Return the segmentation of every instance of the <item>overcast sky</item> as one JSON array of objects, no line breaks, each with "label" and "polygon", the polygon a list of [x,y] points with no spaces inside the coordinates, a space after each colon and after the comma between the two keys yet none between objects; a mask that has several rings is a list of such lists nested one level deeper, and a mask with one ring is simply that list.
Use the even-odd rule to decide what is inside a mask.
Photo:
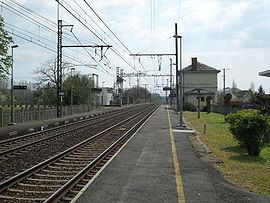
[{"label": "overcast sky", "polygon": [[[62,7],[60,5],[60,18],[66,24],[74,25],[72,33],[84,44],[96,44],[101,45],[105,42],[113,46],[113,50],[109,49],[105,54],[105,58],[100,59],[100,50],[88,49],[88,53],[82,48],[63,48],[63,53],[79,61],[64,57],[64,60],[76,65],[80,62],[89,65],[84,67],[76,66],[76,71],[87,74],[94,73],[100,75],[100,86],[104,80],[104,86],[112,86],[115,78],[116,66],[123,68],[125,73],[131,73],[136,71],[147,72],[147,74],[169,74],[169,57],[156,58],[144,57],[135,60],[129,56],[129,51],[133,53],[174,53],[174,24],[178,22],[178,34],[183,36],[183,68],[191,64],[191,57],[197,57],[199,61],[220,70],[226,67],[226,86],[231,86],[234,79],[239,89],[248,89],[253,80],[256,89],[262,84],[266,91],[270,93],[270,78],[258,76],[259,72],[270,69],[270,0],[165,0],[87,0],[88,3],[121,41],[117,40],[93,13],[83,0],[61,0],[60,2],[85,24],[83,25]],[[57,38],[56,34],[42,27],[43,24],[57,32],[57,27],[32,15],[28,14],[32,22],[22,17],[25,13],[18,5],[14,4],[14,0],[1,0],[1,13],[8,25],[6,29],[21,37],[13,35],[15,43],[20,46],[14,51],[15,69],[14,73],[16,81],[24,80],[33,81],[34,77],[33,70],[47,60],[55,57],[56,44]],[[57,19],[57,2],[53,0],[17,0],[17,2],[56,23]],[[156,84],[161,85],[167,83],[167,78],[152,79],[148,78],[140,80],[140,84],[147,84],[152,87]],[[64,32],[63,45],[79,44],[67,27]],[[135,86],[136,78],[129,80],[127,77],[123,87]],[[218,86],[220,90],[223,86],[222,73],[218,73]],[[92,68],[88,67],[97,63],[102,65]],[[91,31],[95,32],[102,40],[98,39]],[[32,43],[21,38],[23,37],[37,44]],[[41,48],[38,44],[51,49]],[[161,72],[157,65],[161,63]]]}]

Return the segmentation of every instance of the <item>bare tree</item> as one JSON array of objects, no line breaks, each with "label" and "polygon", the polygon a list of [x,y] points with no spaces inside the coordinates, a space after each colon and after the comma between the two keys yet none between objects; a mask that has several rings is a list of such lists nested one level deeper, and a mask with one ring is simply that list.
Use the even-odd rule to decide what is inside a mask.
[{"label": "bare tree", "polygon": [[[37,76],[36,80],[37,80],[39,86],[45,85],[46,84],[57,85],[57,63],[56,59],[50,59],[48,60],[42,64],[34,70],[34,74],[38,75]],[[63,72],[62,77],[66,77],[64,76],[67,75],[67,68],[70,67],[70,63],[64,62],[62,64],[62,70]]]}]

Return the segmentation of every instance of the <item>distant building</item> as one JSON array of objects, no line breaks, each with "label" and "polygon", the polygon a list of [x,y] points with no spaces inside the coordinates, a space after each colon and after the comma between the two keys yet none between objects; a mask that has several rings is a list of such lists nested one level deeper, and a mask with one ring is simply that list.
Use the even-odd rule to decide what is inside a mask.
[{"label": "distant building", "polygon": [[111,105],[113,100],[113,88],[104,87],[100,89],[102,89],[102,91],[96,96],[98,96],[98,100],[96,104],[99,105]]},{"label": "distant building", "polygon": [[198,94],[200,91],[201,101],[201,106],[202,108],[207,105],[206,101],[206,97],[208,96],[212,96],[213,100],[212,99],[212,103],[216,103],[217,101],[217,74],[221,71],[197,61],[197,58],[192,58],[191,65],[190,65],[186,67],[182,70],[183,82],[183,95],[184,103],[189,102],[196,106],[197,106],[198,102]]}]

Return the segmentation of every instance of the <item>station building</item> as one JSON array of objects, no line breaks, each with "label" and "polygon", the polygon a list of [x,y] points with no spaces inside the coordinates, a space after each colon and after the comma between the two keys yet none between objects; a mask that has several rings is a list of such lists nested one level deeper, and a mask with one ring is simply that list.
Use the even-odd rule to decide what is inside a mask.
[{"label": "station building", "polygon": [[209,96],[213,97],[212,98],[212,103],[216,103],[217,101],[217,95],[218,91],[217,86],[217,74],[221,71],[200,62],[195,57],[191,59],[191,65],[190,65],[186,67],[182,70],[183,88],[183,97],[184,103],[188,102],[191,103],[196,106],[198,105],[198,98],[200,97],[201,102],[200,103],[201,108],[205,107],[207,105],[206,98]]}]

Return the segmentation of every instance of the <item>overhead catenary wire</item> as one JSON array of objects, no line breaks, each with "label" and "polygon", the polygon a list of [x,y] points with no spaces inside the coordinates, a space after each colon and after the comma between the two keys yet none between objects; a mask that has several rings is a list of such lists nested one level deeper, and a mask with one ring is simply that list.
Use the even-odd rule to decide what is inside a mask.
[{"label": "overhead catenary wire", "polygon": [[[96,60],[89,52],[85,47],[83,47],[90,57],[98,64],[99,64],[100,67],[109,74],[113,75],[114,77],[114,75],[110,73],[101,66]],[[80,41],[73,32],[71,32],[74,36],[77,41],[78,41],[81,46],[82,44]]]},{"label": "overhead catenary wire", "polygon": [[[56,50],[54,48],[46,46],[46,45],[36,42],[25,37],[18,34],[12,33],[14,32],[6,31],[10,34],[20,38],[24,40],[34,44],[41,47],[46,49],[54,53],[56,53]],[[63,54],[63,56],[79,63],[83,65],[87,64],[85,63],[84,63],[77,59],[65,54]]]},{"label": "overhead catenary wire", "polygon": [[[9,31],[9,33],[15,36],[25,40],[46,49],[51,51],[55,53],[54,47],[50,46],[47,44],[43,43],[39,40],[42,39],[48,41],[54,44],[56,42],[36,34],[22,28],[20,28],[17,26],[7,23],[5,23],[10,25],[6,27],[8,27],[13,31]],[[15,10],[16,11],[12,11],[13,7],[9,6],[9,8],[8,9],[5,5],[4,8],[17,15],[21,17],[39,27],[40,26],[44,27],[46,31],[51,31],[51,33],[56,34],[57,32],[50,28],[45,26],[41,23],[31,17],[28,16],[20,11],[16,9]],[[64,55],[64,56],[72,60],[80,63],[80,62],[80,61],[72,57],[65,54]],[[73,42],[73,43],[77,43],[76,41],[72,40],[69,38],[65,37],[65,39],[66,39]],[[25,32],[34,36],[28,35],[22,32]],[[32,36],[39,37],[41,39],[37,39]],[[39,15],[40,18],[43,18],[41,17],[43,16]],[[29,12],[31,12],[30,10],[29,8]],[[75,50],[70,49],[73,51]],[[3,3],[2,0],[1,3]],[[16,31],[16,33],[13,32]],[[85,63],[81,63],[82,64],[84,64]],[[22,31],[17,31],[20,30]]]},{"label": "overhead catenary wire", "polygon": [[[86,16],[90,18],[93,23],[109,38],[122,50],[127,53],[128,53],[130,52],[126,52],[126,50],[120,46],[118,44],[111,36],[107,34],[99,24],[88,14],[89,13],[84,10],[86,9],[84,9],[74,0],[72,1],[84,12]],[[89,26],[89,23],[88,24]]]},{"label": "overhead catenary wire", "polygon": [[5,0],[8,1],[12,4],[28,13],[35,16],[44,22],[45,22],[54,26],[57,24],[53,21],[43,16],[36,12],[31,9],[28,8],[14,0]]},{"label": "overhead catenary wire", "polygon": [[58,0],[54,0],[60,5],[71,15],[78,21],[88,30],[97,38],[102,42],[107,45],[106,42],[95,33],[84,23],[68,9],[67,10],[66,6],[65,6]]},{"label": "overhead catenary wire", "polygon": [[128,51],[130,54],[131,52],[127,47],[116,35],[107,25],[95,11],[88,3],[86,0],[83,1],[87,4],[87,5],[93,12],[100,20],[107,28],[116,38]]},{"label": "overhead catenary wire", "polygon": [[[34,37],[29,36],[25,37],[22,35],[18,34],[17,30],[16,33],[11,33],[16,35],[18,35],[17,36],[25,39],[26,40],[39,46],[48,49],[54,52],[55,54],[55,50],[51,50],[51,47],[46,45],[47,44],[43,44],[41,40],[47,40],[46,38],[42,37],[41,36],[34,33],[29,33],[27,34],[32,34],[36,37],[39,37],[42,39],[39,41],[35,37],[35,41],[27,38],[33,38],[34,40]],[[45,28],[47,27],[42,26],[42,22],[41,24],[40,21],[33,21],[36,19],[32,17],[31,18],[27,18],[26,14],[21,14],[21,11],[15,10],[19,11],[17,12],[13,10],[13,12],[14,13],[17,15],[21,15],[21,17],[22,17],[35,25],[41,27],[41,29],[44,29],[49,32],[50,31]],[[128,60],[123,57],[121,53],[116,49],[113,48],[112,51],[120,58],[131,67],[136,71],[139,71],[134,67],[136,66],[132,66]],[[84,63],[83,63],[79,60],[74,58],[67,55],[63,55],[66,57],[78,62],[82,64],[86,64]],[[51,26],[47,26],[45,23],[44,25],[46,26],[53,31],[50,33],[56,34],[55,28],[51,28]],[[12,10],[9,6],[8,8],[5,4],[5,9],[7,9]],[[110,38],[114,43],[118,43],[111,38],[111,37]],[[108,41],[106,40],[103,41],[107,44],[108,44]],[[67,33],[65,33],[69,36],[73,36]],[[77,43],[76,41],[72,40],[72,42],[76,42],[77,45]],[[0,2],[3,3],[3,1]],[[56,25],[55,22],[54,25]],[[21,29],[19,28],[18,28],[16,29]],[[121,48],[121,46],[118,47]],[[137,57],[136,59],[138,60]],[[142,63],[141,65],[143,66]],[[82,54],[81,52],[80,54]]]},{"label": "overhead catenary wire", "polygon": [[[78,21],[93,34],[102,42],[107,45],[107,43],[95,33],[84,23],[76,16],[65,6],[63,4],[58,1],[60,0],[54,0],[60,5],[70,14]],[[129,66],[133,69],[138,72],[138,69],[137,71],[135,67],[134,67],[122,56],[121,55],[118,51],[113,48],[110,49],[118,56]]]},{"label": "overhead catenary wire", "polygon": [[[84,0],[84,1],[93,12],[99,19],[107,28],[116,38],[128,51],[130,54],[131,52],[126,46],[115,34],[107,25],[100,17],[95,11],[87,2],[86,0]],[[155,0],[153,0],[154,2],[154,39],[155,37]],[[140,60],[138,60],[141,65],[145,71],[145,69],[143,65]],[[133,68],[133,66],[127,62],[136,72],[137,71],[135,67]],[[152,83],[150,81],[144,78],[148,83]],[[154,47],[155,45],[155,39],[154,41]],[[155,84],[154,85],[155,87]]]},{"label": "overhead catenary wire", "polygon": [[14,30],[14,28],[22,31],[35,36],[47,41],[55,44],[57,42],[52,40],[51,40],[47,38],[43,37],[39,35],[29,31],[30,30],[26,30],[17,26],[13,25],[9,23],[5,22],[5,27],[9,28],[10,29]]},{"label": "overhead catenary wire", "polygon": [[[51,33],[52,34],[56,34],[58,33],[54,30],[53,26],[52,28],[48,27],[45,25],[34,19],[30,17],[18,10],[14,8],[9,5],[8,7],[2,5],[2,9],[3,8],[16,15],[32,23],[38,27],[40,26],[43,29]],[[67,40],[72,41],[70,38],[66,37]],[[4,3],[2,0],[1,3]],[[6,3],[5,5],[7,5]],[[14,26],[13,24],[12,26]],[[22,29],[21,27],[20,29]]]},{"label": "overhead catenary wire", "polygon": [[[54,41],[41,36],[29,31],[22,28],[18,27],[14,25],[8,24],[10,23],[5,22],[6,28],[10,29],[9,33],[14,35],[16,36],[19,36],[20,33],[21,38],[26,39],[26,37],[30,39],[27,41],[34,42],[38,42],[40,43],[35,43],[37,46],[38,44],[41,45],[42,43],[43,42],[39,39],[42,39],[47,41],[53,44],[53,46],[56,42]],[[44,43],[44,45],[40,46],[44,48],[45,47],[52,49],[54,49],[54,47],[52,46],[47,45],[49,44]],[[34,36],[40,38],[38,39],[37,39],[33,37]],[[28,35],[23,32],[25,32],[31,35],[29,35]],[[69,49],[73,51],[75,50],[71,49]],[[81,51],[80,54],[83,54]],[[15,35],[15,31],[17,34]],[[72,40],[72,42],[76,42],[74,41]],[[29,36],[32,35],[34,35],[33,36]],[[25,36],[22,36],[23,35]]]},{"label": "overhead catenary wire", "polygon": [[[109,27],[100,17],[90,5],[86,2],[85,2],[88,6],[101,21],[107,28],[125,48],[131,53],[130,51],[124,44],[116,35]],[[116,43],[99,25],[95,22],[81,6],[74,0],[73,1],[88,17],[102,30],[104,34],[110,38],[114,43]],[[133,69],[137,72],[139,71],[127,61],[116,49],[112,48],[110,49],[127,64]],[[63,0],[64,3],[75,13],[76,13],[79,19],[83,19],[83,17],[68,4],[67,3],[67,2]],[[100,35],[92,26],[91,27],[85,18],[85,23],[89,25],[93,30],[99,34],[96,35]],[[137,59],[144,70],[145,72],[146,70],[145,68],[138,58],[134,58]],[[108,44],[107,40],[103,38],[106,43]],[[121,47],[120,48],[123,50]]]},{"label": "overhead catenary wire", "polygon": [[25,19],[27,19],[31,21],[36,25],[38,26],[39,25],[41,26],[46,30],[52,33],[55,33],[54,29],[49,27],[48,26],[43,24],[29,16],[14,8],[7,4],[2,1],[0,2],[3,4],[7,6],[1,6],[4,8],[7,10],[8,10],[13,13],[14,13],[19,16]]}]

